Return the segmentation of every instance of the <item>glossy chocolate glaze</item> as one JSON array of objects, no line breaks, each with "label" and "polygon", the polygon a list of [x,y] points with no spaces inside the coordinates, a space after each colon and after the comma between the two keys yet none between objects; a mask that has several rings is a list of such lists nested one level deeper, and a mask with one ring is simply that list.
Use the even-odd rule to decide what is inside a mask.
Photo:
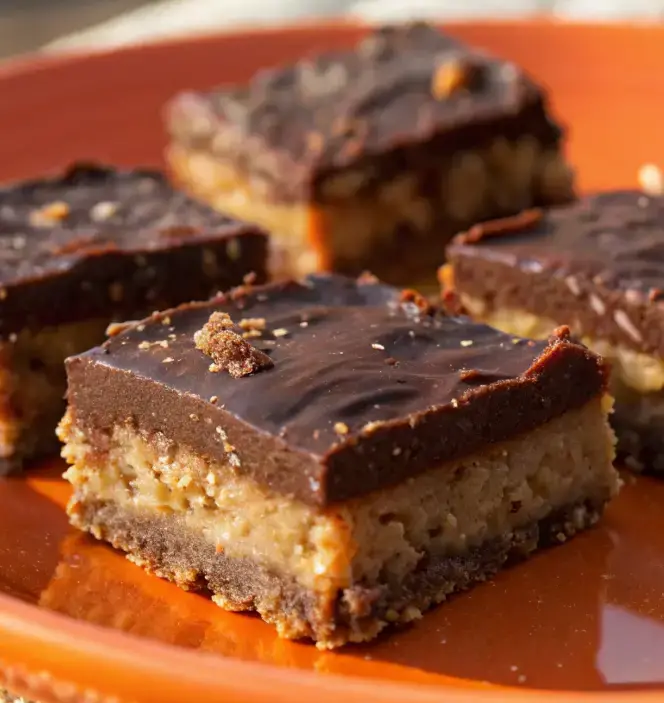
[{"label": "glossy chocolate glaze", "polygon": [[519,227],[519,218],[489,223],[484,234],[482,225],[458,237],[448,248],[448,257],[454,267],[455,285],[458,290],[487,301],[495,308],[501,307],[523,309],[565,324],[574,322],[579,331],[594,338],[606,339],[643,352],[664,356],[664,197],[649,196],[639,191],[612,191],[589,196],[576,203],[546,211],[527,228]]},{"label": "glossy chocolate glaze", "polygon": [[[103,450],[106,436],[115,424],[131,421],[144,432],[163,432],[167,437],[225,462],[228,442],[241,462],[241,470],[277,491],[320,505],[347,499],[402,480],[438,464],[528,431],[604,392],[606,370],[598,357],[560,332],[547,343],[517,339],[471,321],[420,308],[395,289],[366,279],[355,280],[332,275],[312,277],[300,284],[290,282],[242,290],[206,303],[192,304],[158,315],[110,339],[101,347],[68,360],[69,400],[76,421]],[[274,367],[240,379],[209,370],[211,359],[195,348],[193,337],[214,311],[226,311],[237,324],[244,318],[264,318],[266,332],[250,341],[271,356]]]},{"label": "glossy chocolate glaze", "polygon": [[[530,135],[545,144],[557,144],[563,130],[549,119],[544,91],[515,66],[468,47],[422,22],[399,26],[380,27],[350,51],[325,53],[304,59],[293,65],[260,71],[246,87],[223,87],[211,93],[184,93],[174,98],[167,111],[168,128],[175,140],[190,147],[205,149],[221,155],[234,155],[240,167],[274,176],[288,168],[288,179],[275,184],[282,197],[292,196],[312,179],[363,160],[386,155],[380,164],[373,162],[378,179],[410,169],[433,148],[438,158],[465,148],[476,148],[498,134],[507,139]],[[457,64],[465,74],[463,86],[447,95],[436,92],[435,71],[449,63]],[[408,157],[393,152],[422,144],[418,152]]]},{"label": "glossy chocolate glaze", "polygon": [[267,236],[257,227],[241,224],[172,189],[160,173],[152,171],[118,171],[98,165],[75,164],[61,176],[22,183],[0,190],[0,335],[27,327],[63,323],[94,316],[110,317],[114,314],[144,314],[165,304],[172,305],[188,299],[203,298],[220,289],[239,284],[245,274],[254,271],[261,280],[265,277]]}]

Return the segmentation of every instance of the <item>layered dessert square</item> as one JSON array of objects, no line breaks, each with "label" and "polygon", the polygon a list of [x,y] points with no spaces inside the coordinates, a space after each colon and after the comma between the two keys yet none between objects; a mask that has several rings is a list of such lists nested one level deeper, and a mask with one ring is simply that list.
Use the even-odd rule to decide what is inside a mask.
[{"label": "layered dessert square", "polygon": [[390,623],[412,621],[432,605],[495,574],[508,561],[567,538],[595,522],[619,485],[613,460],[613,435],[607,424],[606,370],[603,360],[559,329],[547,343],[518,339],[464,318],[444,316],[411,291],[401,292],[365,277],[357,281],[332,274],[240,290],[205,303],[184,305],[132,325],[97,348],[67,361],[69,407],[59,429],[74,491],[67,511],[74,525],[128,553],[133,561],[183,587],[208,593],[226,610],[255,610],[286,638],[311,638],[323,649],[372,639]]},{"label": "layered dessert square", "polygon": [[177,181],[207,202],[269,229],[279,270],[297,276],[316,271],[359,273],[368,269],[387,281],[406,284],[434,277],[438,261],[431,254],[456,232],[484,219],[512,214],[530,206],[568,201],[572,195],[572,176],[561,151],[562,128],[552,119],[544,89],[514,65],[476,51],[424,23],[377,29],[352,49],[305,58],[293,65],[259,72],[247,86],[223,86],[211,92],[190,92],[176,96],[167,107],[166,120],[171,140],[167,156]]},{"label": "layered dessert square", "polygon": [[618,191],[592,195],[575,204],[545,211],[524,212],[520,216],[477,226],[458,237],[448,249],[449,265],[440,271],[444,289],[477,319],[514,334],[545,338],[556,325],[563,323],[612,364],[612,393],[617,401],[612,419],[617,430],[619,454],[635,469],[664,473],[664,280],[664,198],[635,191]]},{"label": "layered dessert square", "polygon": [[66,383],[63,359],[103,342],[105,328],[114,319],[126,319],[192,299],[200,299],[242,282],[243,276],[252,272],[264,280],[267,255],[266,235],[256,227],[240,224],[172,189],[160,174],[148,171],[119,172],[102,166],[78,164],[58,177],[23,183],[0,190],[0,475],[28,460],[58,450],[55,428],[63,413]]}]

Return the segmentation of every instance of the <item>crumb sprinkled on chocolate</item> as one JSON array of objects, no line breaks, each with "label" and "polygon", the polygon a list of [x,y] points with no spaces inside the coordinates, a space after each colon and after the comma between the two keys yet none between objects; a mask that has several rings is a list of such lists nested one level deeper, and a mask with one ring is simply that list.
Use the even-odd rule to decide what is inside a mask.
[{"label": "crumb sprinkled on chocolate", "polygon": [[106,329],[105,333],[107,337],[113,337],[118,335],[138,325],[136,321],[125,321],[123,322],[115,322],[108,325]]},{"label": "crumb sprinkled on chocolate", "polygon": [[565,340],[571,340],[571,332],[569,326],[565,325],[561,325],[553,330],[552,335],[552,339]]},{"label": "crumb sprinkled on chocolate", "polygon": [[379,283],[379,279],[375,275],[368,271],[363,271],[359,276],[357,280],[358,284],[363,285],[371,285]]},{"label": "crumb sprinkled on chocolate", "polygon": [[334,425],[334,430],[337,434],[341,435],[345,435],[349,433],[349,426],[342,422],[336,422]]},{"label": "crumb sprinkled on chocolate", "polygon": [[119,203],[107,201],[102,201],[93,206],[90,211],[90,216],[93,221],[98,222],[102,222],[111,218],[119,209]]},{"label": "crumb sprinkled on chocolate", "polygon": [[384,345],[377,343],[372,343],[371,346],[374,349],[379,350],[383,350],[385,349]]},{"label": "crumb sprinkled on chocolate", "polygon": [[213,312],[201,330],[194,334],[195,347],[211,358],[214,362],[210,367],[210,371],[215,372],[225,370],[234,378],[240,378],[273,367],[273,363],[269,356],[254,347],[233,330],[234,326],[229,314],[221,312]]},{"label": "crumb sprinkled on chocolate", "polygon": [[462,90],[468,88],[473,74],[473,66],[459,58],[455,57],[447,60],[435,69],[432,79],[431,91],[436,100],[443,100],[448,98]]},{"label": "crumb sprinkled on chocolate", "polygon": [[264,318],[244,318],[239,321],[238,324],[239,327],[244,330],[264,330],[266,326],[266,322]]},{"label": "crumb sprinkled on chocolate", "polygon": [[418,291],[411,289],[404,289],[400,295],[400,302],[405,305],[414,305],[419,313],[419,314],[424,315],[432,314],[433,308],[430,302],[422,295]]},{"label": "crumb sprinkled on chocolate", "polygon": [[283,328],[279,328],[274,330],[273,329],[272,333],[274,337],[283,337],[288,335],[289,333],[287,329]]},{"label": "crumb sprinkled on chocolate", "polygon": [[65,219],[70,214],[70,209],[66,202],[57,201],[46,205],[41,208],[34,211],[30,214],[29,221],[32,226],[37,227],[50,227]]},{"label": "crumb sprinkled on chocolate", "polygon": [[461,340],[459,344],[463,347],[468,347],[473,345],[473,340]]}]

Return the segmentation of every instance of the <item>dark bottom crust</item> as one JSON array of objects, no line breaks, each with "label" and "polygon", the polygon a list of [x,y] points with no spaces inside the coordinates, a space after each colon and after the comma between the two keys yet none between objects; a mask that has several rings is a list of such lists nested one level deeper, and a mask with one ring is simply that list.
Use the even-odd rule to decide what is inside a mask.
[{"label": "dark bottom crust", "polygon": [[506,534],[460,556],[430,556],[424,559],[403,583],[396,585],[356,585],[339,593],[332,609],[314,593],[300,586],[290,577],[277,574],[246,560],[232,559],[219,552],[204,539],[184,526],[180,518],[172,516],[158,517],[127,513],[112,503],[78,504],[73,520],[76,525],[93,533],[129,554],[146,569],[187,589],[217,596],[217,601],[228,610],[257,610],[266,621],[277,625],[281,635],[290,638],[309,637],[325,647],[339,646],[347,642],[372,639],[389,622],[412,620],[413,609],[420,611],[444,600],[453,592],[464,590],[491,577],[507,563],[523,559],[537,549],[560,543],[599,520],[606,500],[580,502],[557,511],[544,519]]}]

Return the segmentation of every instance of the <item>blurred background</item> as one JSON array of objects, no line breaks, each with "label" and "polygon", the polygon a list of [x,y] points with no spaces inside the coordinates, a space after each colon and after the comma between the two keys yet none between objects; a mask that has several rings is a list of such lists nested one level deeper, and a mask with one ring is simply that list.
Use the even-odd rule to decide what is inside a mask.
[{"label": "blurred background", "polygon": [[0,0],[0,59],[32,51],[54,52],[98,47],[103,48],[153,40],[182,34],[207,33],[236,27],[275,24],[332,17],[357,17],[376,22],[429,17],[449,18],[472,17],[504,18],[547,14],[581,21],[586,20],[651,22],[664,20],[664,0]]}]

